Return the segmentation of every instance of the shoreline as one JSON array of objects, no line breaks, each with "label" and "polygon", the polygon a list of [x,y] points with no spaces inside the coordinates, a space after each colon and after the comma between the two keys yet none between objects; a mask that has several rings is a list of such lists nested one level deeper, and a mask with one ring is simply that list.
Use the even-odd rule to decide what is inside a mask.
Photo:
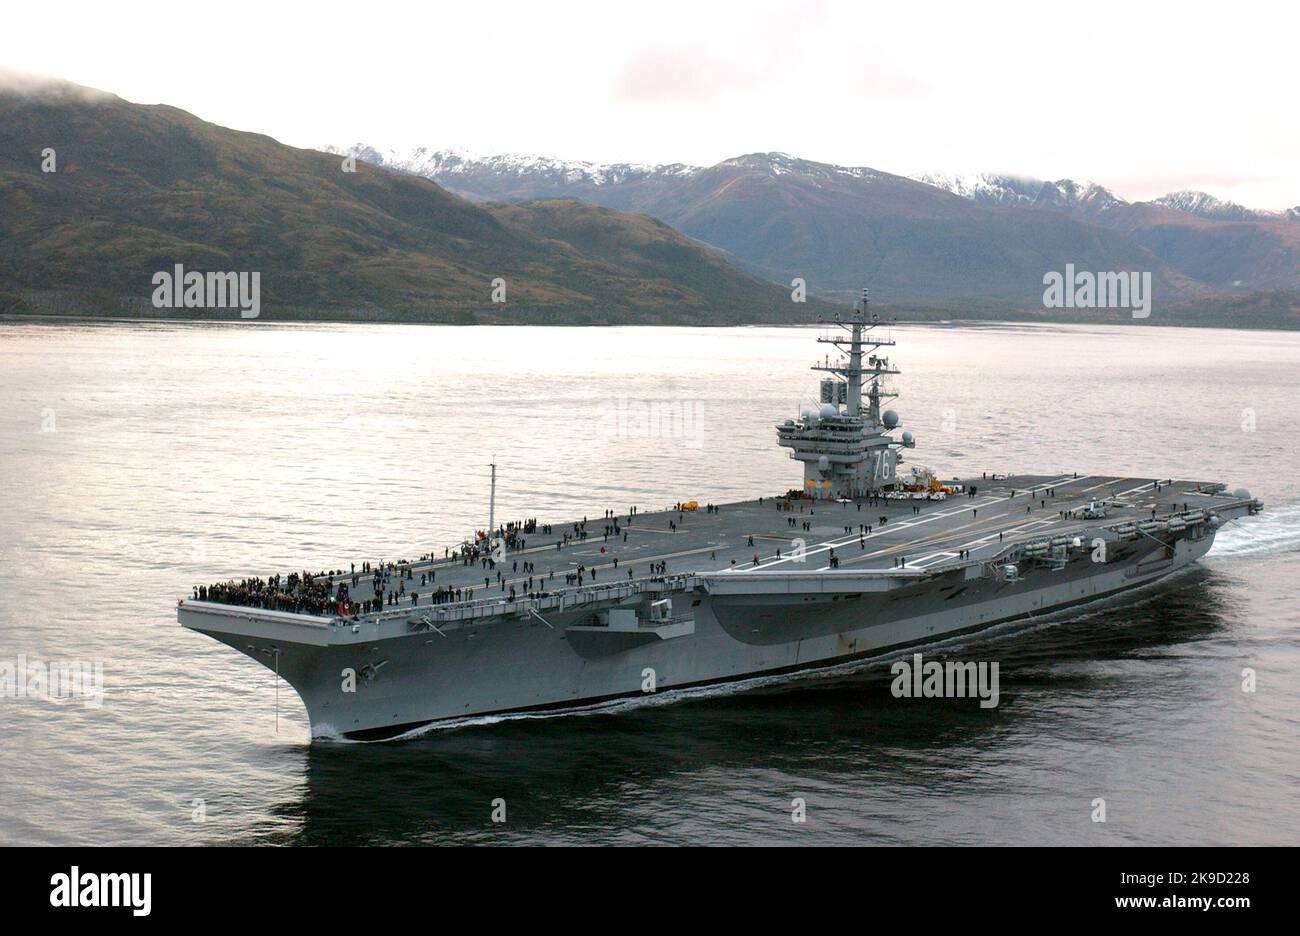
[{"label": "shoreline", "polygon": [[[401,325],[469,328],[688,328],[714,329],[737,328],[814,328],[825,324],[813,318],[802,322],[779,321],[729,322],[504,321],[500,320],[467,322],[395,317],[361,318],[322,316],[286,316],[262,315],[255,319],[244,319],[228,315],[144,316],[133,314],[26,312],[9,310],[0,313],[0,324],[31,322],[103,324],[135,324],[265,326],[278,325]],[[999,318],[969,317],[903,318],[881,322],[893,327],[920,326],[958,328],[1020,326],[1108,326],[1142,328],[1181,328],[1246,332],[1272,332],[1291,333],[1300,331],[1300,322],[1294,327],[1276,325],[1226,324],[1216,322],[1086,317],[1078,318],[1024,316]]]}]

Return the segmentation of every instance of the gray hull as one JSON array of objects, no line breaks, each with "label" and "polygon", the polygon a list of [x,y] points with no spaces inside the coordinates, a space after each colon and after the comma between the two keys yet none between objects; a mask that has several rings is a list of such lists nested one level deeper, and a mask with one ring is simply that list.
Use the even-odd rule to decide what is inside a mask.
[{"label": "gray hull", "polygon": [[[1079,549],[1064,563],[1028,564],[1014,581],[1001,577],[1001,565],[983,563],[917,573],[880,574],[880,570],[694,575],[661,580],[648,592],[640,588],[573,607],[542,608],[537,603],[484,617],[419,624],[408,616],[356,623],[322,623],[319,618],[193,603],[180,607],[181,624],[206,633],[276,670],[299,692],[309,714],[313,738],[384,739],[436,722],[479,715],[572,707],[617,698],[829,666],[1095,600],[1156,581],[1203,556],[1213,543],[1213,528],[1197,528],[1160,544],[1149,538],[1115,542],[1103,563]],[[640,609],[667,595],[673,604],[672,620],[622,627],[609,609]]]}]

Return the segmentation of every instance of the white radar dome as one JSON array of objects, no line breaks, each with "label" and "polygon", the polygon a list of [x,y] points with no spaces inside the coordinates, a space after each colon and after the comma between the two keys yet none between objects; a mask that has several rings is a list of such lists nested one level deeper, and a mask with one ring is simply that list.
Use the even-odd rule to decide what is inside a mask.
[{"label": "white radar dome", "polygon": [[899,423],[899,416],[894,410],[886,410],[882,417],[882,421],[887,428],[892,429],[896,427]]},{"label": "white radar dome", "polygon": [[818,467],[820,471],[824,472],[828,470],[830,465],[828,457],[823,455],[818,458]]}]

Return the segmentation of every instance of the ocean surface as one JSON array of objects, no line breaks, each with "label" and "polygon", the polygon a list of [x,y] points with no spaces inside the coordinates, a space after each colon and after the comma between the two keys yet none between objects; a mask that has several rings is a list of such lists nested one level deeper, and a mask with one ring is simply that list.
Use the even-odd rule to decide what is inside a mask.
[{"label": "ocean surface", "polygon": [[[309,743],[305,714],[293,690],[244,656],[175,624],[174,603],[197,583],[437,552],[486,524],[489,460],[499,464],[497,517],[558,521],[691,499],[723,503],[798,486],[799,469],[775,443],[774,425],[815,400],[816,329],[470,328],[387,325],[0,322],[0,671],[13,691],[0,693],[0,844],[779,843],[884,844],[1298,844],[1300,832],[1300,333],[1060,325],[896,328],[897,410],[918,441],[908,460],[947,476],[992,471],[1106,474],[1223,480],[1267,501],[1263,516],[1227,527],[1204,562],[1129,597],[949,643],[965,659],[999,661],[1001,705],[892,698],[888,660],[756,688],[668,693],[583,714],[486,719],[393,744]],[[35,669],[66,661],[103,669],[102,701],[19,691]],[[495,799],[506,801],[506,822],[491,821]],[[807,821],[792,822],[793,800],[803,799]],[[1105,799],[1106,822],[1093,822],[1096,799]]]}]

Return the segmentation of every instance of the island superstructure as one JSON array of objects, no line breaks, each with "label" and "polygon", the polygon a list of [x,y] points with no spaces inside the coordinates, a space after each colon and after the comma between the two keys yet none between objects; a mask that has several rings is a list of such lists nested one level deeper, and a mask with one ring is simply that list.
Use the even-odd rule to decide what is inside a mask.
[{"label": "island superstructure", "polygon": [[989,473],[944,481],[925,469],[899,470],[916,441],[885,404],[895,396],[887,382],[900,373],[880,351],[895,346],[864,296],[854,310],[826,324],[819,404],[777,425],[777,440],[802,467],[802,486],[738,503],[701,506],[689,501],[655,513],[619,506],[598,519],[548,524],[494,522],[443,554],[409,562],[369,563],[267,583],[228,583],[192,593],[178,602],[178,620],[272,668],[298,692],[308,712],[313,739],[383,740],[474,716],[582,707],[624,698],[841,664],[1110,596],[1156,581],[1206,554],[1221,524],[1263,508],[1249,493],[1206,481],[1051,473]]},{"label": "island superstructure", "polygon": [[[812,369],[832,375],[821,381],[821,406],[804,409],[798,422],[790,418],[778,427],[778,444],[792,449],[791,457],[804,463],[804,490],[812,498],[840,498],[869,497],[893,486],[900,457],[898,448],[915,446],[912,434],[905,431],[897,442],[887,434],[898,426],[899,416],[892,410],[881,411],[882,400],[896,397],[883,384],[884,377],[900,374],[878,350],[896,345],[892,339],[879,335],[879,317],[869,311],[869,296],[864,289],[861,304],[848,322],[836,317],[833,333],[818,338],[819,343],[832,345],[842,357],[834,360],[829,355]],[[864,385],[867,405],[863,407]]]}]

